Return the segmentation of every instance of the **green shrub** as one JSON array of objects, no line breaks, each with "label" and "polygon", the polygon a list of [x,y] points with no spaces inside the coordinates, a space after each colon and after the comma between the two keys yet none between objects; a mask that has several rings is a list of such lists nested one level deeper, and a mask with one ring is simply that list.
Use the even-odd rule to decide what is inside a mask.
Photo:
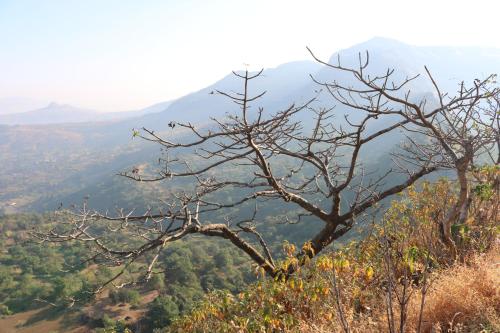
[{"label": "green shrub", "polygon": [[124,303],[128,303],[134,305],[138,303],[140,299],[140,295],[138,291],[129,289],[120,289],[116,290],[111,290],[109,296],[113,304]]}]

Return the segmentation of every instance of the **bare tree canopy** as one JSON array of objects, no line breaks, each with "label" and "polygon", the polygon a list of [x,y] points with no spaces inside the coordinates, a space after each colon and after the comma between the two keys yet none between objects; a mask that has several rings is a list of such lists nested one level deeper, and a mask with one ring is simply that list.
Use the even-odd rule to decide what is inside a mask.
[{"label": "bare tree canopy", "polygon": [[[403,96],[396,94],[406,85],[416,79],[418,75],[407,79],[399,84],[389,81],[395,70],[388,69],[385,75],[378,77],[371,77],[364,72],[368,66],[369,56],[367,52],[364,63],[359,55],[359,67],[355,69],[342,66],[340,60],[335,64],[329,64],[320,60],[311,52],[312,56],[318,61],[335,70],[350,73],[355,77],[360,87],[350,87],[334,82],[316,82],[325,88],[336,101],[351,108],[378,115],[396,115],[401,117],[400,125],[406,132],[417,133],[428,138],[429,143],[417,143],[411,140],[412,145],[407,148],[408,156],[407,161],[427,160],[435,156],[440,156],[439,167],[455,169],[460,186],[460,196],[455,206],[442,226],[442,239],[455,252],[455,246],[451,236],[451,225],[455,222],[461,224],[466,220],[470,199],[467,172],[475,166],[476,159],[482,155],[487,155],[495,165],[500,163],[499,89],[496,83],[496,75],[491,75],[482,80],[476,78],[468,88],[463,81],[458,88],[457,94],[453,96],[441,91],[438,84],[426,66],[425,71],[435,90],[435,95],[438,101],[437,107],[429,107],[427,99],[422,99],[418,104],[410,100],[410,90],[405,91]],[[496,148],[497,157],[493,156]]]},{"label": "bare tree canopy", "polygon": [[[359,66],[355,68],[323,62],[311,53],[315,59],[333,71],[351,74],[357,83],[353,86],[334,81],[325,82],[312,78],[332,98],[335,105],[321,105],[317,98],[272,113],[259,106],[259,100],[266,92],[250,94],[249,86],[262,76],[262,72],[232,72],[242,81],[242,90],[238,92],[213,91],[236,104],[235,111],[223,119],[213,119],[211,125],[198,127],[190,123],[169,123],[173,136],[166,137],[144,128],[133,135],[161,146],[164,152],[160,160],[162,167],[156,175],[146,175],[138,167],[121,175],[138,182],[155,182],[185,179],[191,185],[163,200],[166,206],[156,211],[149,208],[145,214],[121,211],[116,215],[97,212],[84,205],[80,210],[69,212],[71,217],[63,222],[65,229],[35,232],[39,240],[53,242],[80,241],[92,244],[92,260],[123,266],[123,273],[132,263],[148,258],[141,279],[149,279],[161,251],[168,243],[196,234],[226,239],[243,251],[270,276],[293,274],[307,258],[311,258],[365,220],[380,202],[410,186],[423,177],[439,169],[456,169],[460,183],[481,154],[488,154],[498,165],[499,130],[499,93],[492,76],[480,81],[476,80],[469,89],[463,83],[454,97],[440,92],[437,83],[426,68],[428,78],[436,89],[436,99],[428,102],[424,97],[417,103],[410,98],[409,84],[417,77],[410,77],[398,82],[393,81],[394,69],[375,77],[366,74],[370,57],[359,55]],[[285,267],[278,265],[265,234],[259,231],[262,207],[276,205],[277,201],[293,206],[300,211],[295,222],[282,217],[283,223],[301,222],[296,228],[307,228],[310,220],[321,221],[322,225],[296,255],[296,263]],[[405,144],[392,154],[392,167],[383,172],[361,158],[362,154],[385,136],[398,131],[404,134]],[[450,216],[450,222],[463,212],[470,190],[462,187],[463,194]],[[134,238],[134,242],[120,244],[105,237],[110,233],[121,233]],[[241,208],[239,218],[228,218],[229,213]],[[120,276],[120,272],[105,284],[115,283]],[[450,226],[445,224],[444,240]],[[238,170],[239,177],[235,177],[231,169]],[[176,130],[183,134],[175,137]],[[104,230],[94,225],[106,226]],[[339,108],[350,112],[338,112]]]}]

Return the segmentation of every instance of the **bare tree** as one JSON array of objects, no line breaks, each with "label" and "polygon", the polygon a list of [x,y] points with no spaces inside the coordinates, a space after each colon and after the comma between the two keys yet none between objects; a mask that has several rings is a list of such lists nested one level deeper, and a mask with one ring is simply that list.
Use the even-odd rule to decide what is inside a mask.
[{"label": "bare tree", "polygon": [[[491,75],[483,80],[475,79],[469,88],[464,82],[460,84],[456,95],[451,96],[446,92],[441,91],[436,81],[426,66],[425,71],[435,90],[435,101],[423,98],[417,103],[410,98],[411,89],[406,90],[402,95],[402,87],[417,79],[418,75],[408,78],[398,85],[390,82],[395,70],[388,69],[385,75],[370,77],[366,72],[369,61],[369,53],[365,57],[359,56],[359,67],[342,67],[340,57],[335,65],[320,60],[311,52],[315,59],[333,70],[350,73],[355,77],[358,86],[354,87],[335,82],[316,82],[325,88],[336,101],[346,106],[366,112],[372,115],[389,115],[398,116],[402,119],[398,124],[409,133],[421,134],[428,143],[415,141],[410,138],[412,144],[407,147],[407,161],[412,163],[422,158],[427,159],[432,156],[440,156],[440,161],[436,163],[441,168],[455,170],[460,187],[459,197],[441,226],[443,242],[448,246],[455,258],[457,254],[451,231],[452,224],[462,224],[467,218],[471,197],[467,173],[476,166],[477,159],[483,155],[488,155],[495,164],[500,164],[499,105],[500,88],[496,85],[496,75]],[[493,156],[496,147],[498,158]]]},{"label": "bare tree", "polygon": [[[154,182],[184,179],[191,187],[164,200],[166,206],[156,211],[149,209],[143,214],[121,211],[116,215],[96,212],[85,205],[79,210],[70,212],[71,218],[62,222],[67,228],[34,233],[40,240],[49,242],[80,241],[92,244],[94,253],[90,259],[122,266],[122,270],[103,285],[114,283],[132,263],[149,258],[141,279],[149,279],[162,249],[169,243],[196,234],[226,239],[245,253],[270,276],[293,274],[304,262],[347,233],[383,200],[403,190],[421,178],[447,164],[441,149],[421,149],[421,144],[409,139],[407,152],[401,151],[393,155],[394,166],[383,174],[376,168],[370,170],[360,156],[370,145],[391,132],[401,130],[408,132],[424,128],[426,135],[438,140],[456,165],[462,165],[455,147],[443,133],[442,121],[453,122],[445,112],[461,113],[464,108],[486,98],[486,94],[478,92],[486,85],[482,82],[476,83],[474,91],[463,89],[459,95],[427,112],[422,109],[425,101],[413,105],[405,91],[406,85],[414,78],[409,78],[400,83],[391,82],[392,71],[374,78],[366,77],[363,70],[368,66],[368,56],[362,65],[360,56],[360,68],[352,69],[321,62],[332,69],[349,72],[367,89],[361,90],[339,84],[319,82],[339,103],[357,112],[357,122],[343,114],[342,126],[333,118],[337,109],[320,107],[315,98],[301,105],[292,105],[286,109],[271,113],[256,105],[265,92],[249,95],[249,84],[263,73],[233,72],[242,82],[243,88],[241,92],[216,91],[217,95],[223,96],[238,105],[238,110],[223,119],[213,119],[213,124],[200,128],[190,123],[168,124],[172,131],[182,131],[183,135],[169,140],[149,129],[136,130],[133,135],[161,146],[166,154],[160,159],[162,166],[157,175],[149,176],[136,169],[121,174],[125,177],[140,182]],[[322,221],[315,234],[296,255],[296,264],[285,267],[278,266],[264,235],[259,230],[262,206],[273,206],[276,201],[293,206],[301,212],[296,215],[301,229],[312,220]],[[105,237],[110,233],[122,233],[136,241],[124,244]],[[247,218],[229,218],[228,214],[236,209],[247,212],[250,206],[251,211]],[[399,183],[386,185],[386,177],[399,173]],[[400,115],[401,120],[385,122],[385,118]],[[300,123],[305,116],[312,120],[310,126]],[[105,225],[107,233],[100,229],[96,229],[95,225]],[[474,139],[471,144],[475,150],[478,144]],[[377,130],[368,130],[375,123]],[[239,176],[235,176],[233,169],[237,169]],[[210,222],[215,218],[221,219],[215,223]]]}]

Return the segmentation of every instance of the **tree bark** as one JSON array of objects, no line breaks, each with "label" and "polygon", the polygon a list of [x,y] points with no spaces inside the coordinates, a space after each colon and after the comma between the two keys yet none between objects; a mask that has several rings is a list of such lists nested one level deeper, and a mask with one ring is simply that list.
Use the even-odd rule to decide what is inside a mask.
[{"label": "tree bark", "polygon": [[456,245],[452,233],[452,224],[463,224],[467,220],[470,203],[469,192],[469,186],[466,174],[471,160],[467,157],[463,157],[456,162],[456,168],[457,176],[460,187],[459,195],[457,201],[450,210],[442,224],[441,237],[443,242],[449,249],[455,261],[458,255]]}]

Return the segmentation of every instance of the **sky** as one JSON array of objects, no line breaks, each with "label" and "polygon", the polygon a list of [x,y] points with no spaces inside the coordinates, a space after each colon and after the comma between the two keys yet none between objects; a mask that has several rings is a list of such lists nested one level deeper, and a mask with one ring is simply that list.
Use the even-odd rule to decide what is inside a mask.
[{"label": "sky", "polygon": [[435,0],[399,1],[312,0],[302,1],[286,0],[162,0],[0,0],[0,97],[22,97],[68,104],[103,111],[115,111],[139,109],[158,102],[174,99],[213,83],[235,69],[269,67],[296,60],[311,59],[305,47],[309,46],[318,55],[326,59],[334,52],[365,41],[376,36],[396,39],[414,45],[479,46],[500,48],[499,25],[500,1],[493,0],[455,1]]}]

